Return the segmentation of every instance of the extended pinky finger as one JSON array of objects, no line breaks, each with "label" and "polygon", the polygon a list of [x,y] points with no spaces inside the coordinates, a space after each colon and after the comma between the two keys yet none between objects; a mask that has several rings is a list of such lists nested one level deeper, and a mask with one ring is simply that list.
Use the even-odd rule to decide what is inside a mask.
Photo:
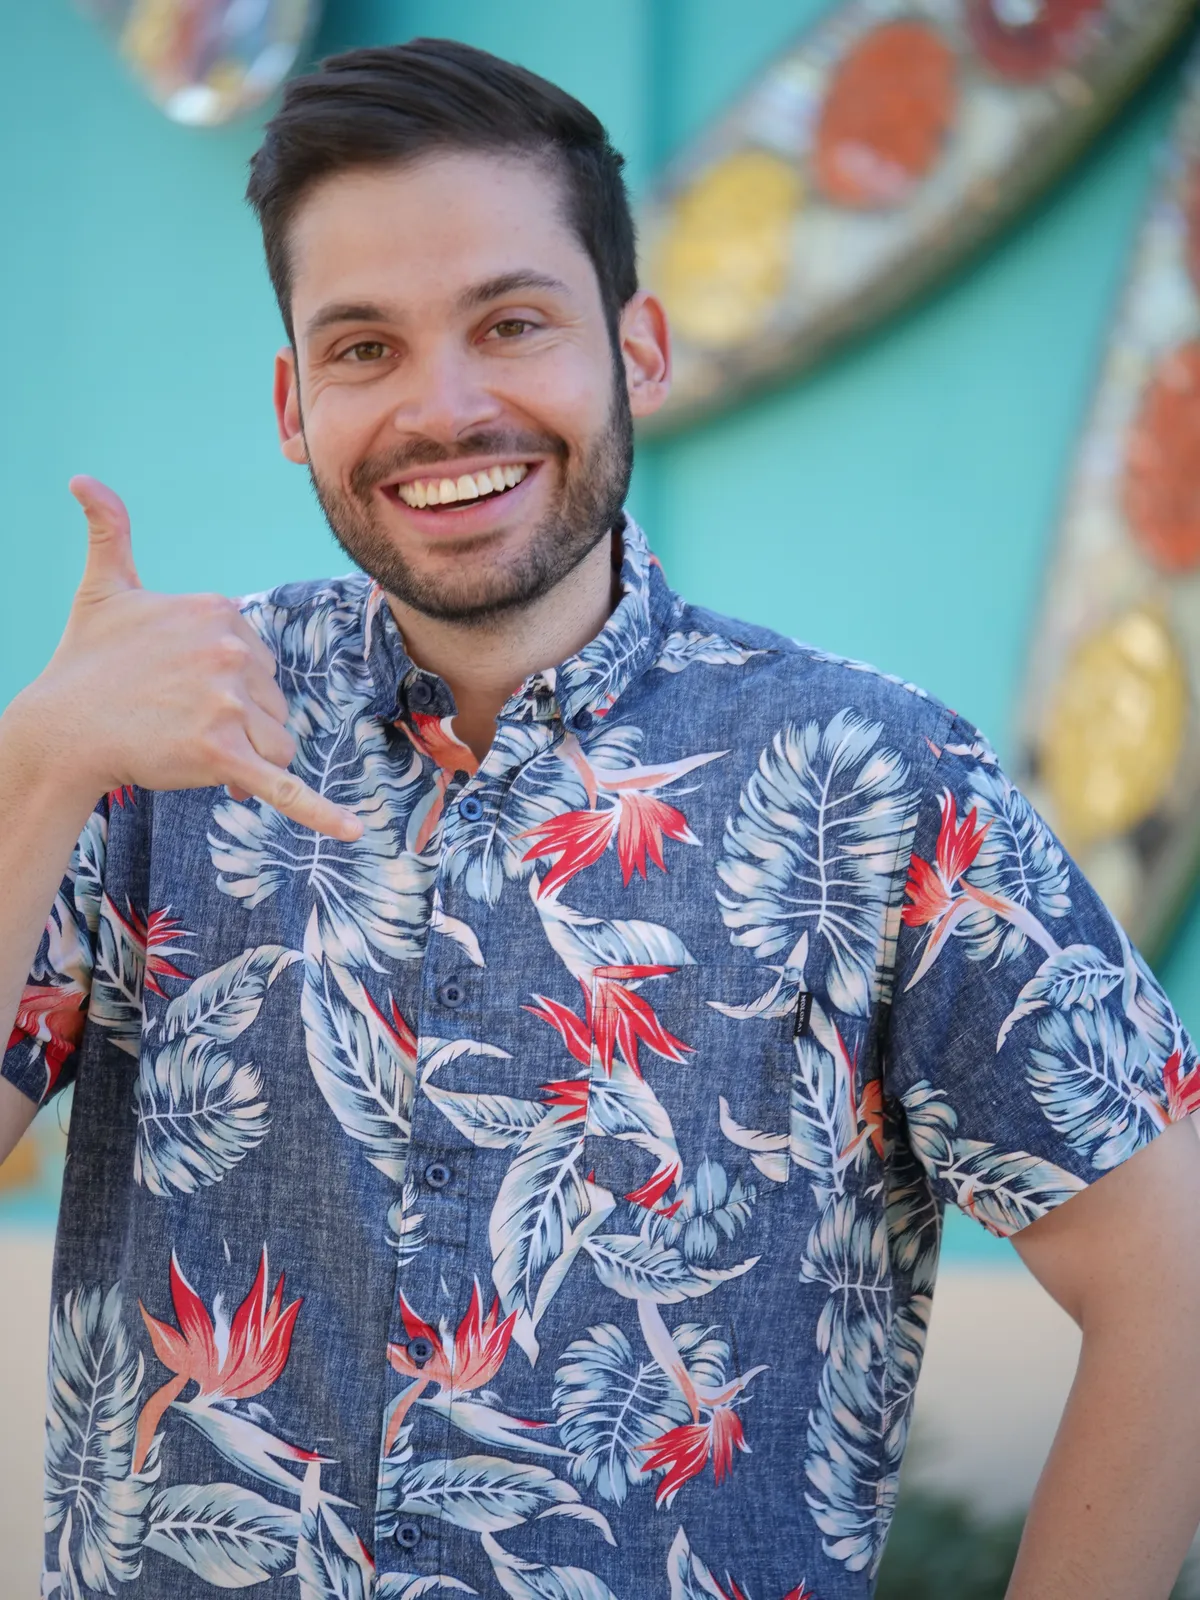
[{"label": "extended pinky finger", "polygon": [[352,842],[362,836],[363,826],[357,817],[318,794],[293,773],[264,760],[248,747],[245,757],[231,777],[232,781],[301,825],[333,838]]}]

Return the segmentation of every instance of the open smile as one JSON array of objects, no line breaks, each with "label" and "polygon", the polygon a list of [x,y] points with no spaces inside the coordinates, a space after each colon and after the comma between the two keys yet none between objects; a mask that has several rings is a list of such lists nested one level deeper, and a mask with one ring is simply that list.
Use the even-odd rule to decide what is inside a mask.
[{"label": "open smile", "polygon": [[449,470],[435,475],[427,469],[424,476],[411,475],[380,487],[386,496],[409,511],[432,512],[440,518],[450,516],[456,520],[466,511],[476,509],[481,501],[496,503],[513,495],[536,474],[541,463],[537,461],[507,462],[494,461],[464,469],[456,464],[446,464]]}]

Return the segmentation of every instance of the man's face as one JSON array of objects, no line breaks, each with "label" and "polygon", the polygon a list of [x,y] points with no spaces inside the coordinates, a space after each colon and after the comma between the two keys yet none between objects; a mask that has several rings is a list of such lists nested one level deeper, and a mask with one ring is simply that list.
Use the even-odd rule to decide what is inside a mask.
[{"label": "man's face", "polygon": [[426,615],[455,622],[481,622],[529,603],[555,586],[613,526],[627,490],[632,450],[631,411],[652,411],[666,393],[666,336],[656,303],[641,294],[623,311],[619,352],[615,350],[592,263],[562,214],[561,178],[535,160],[457,153],[424,158],[406,166],[342,174],[318,186],[299,208],[290,232],[295,352],[280,352],[275,397],[285,455],[308,464],[332,530],[351,558],[401,601]]}]

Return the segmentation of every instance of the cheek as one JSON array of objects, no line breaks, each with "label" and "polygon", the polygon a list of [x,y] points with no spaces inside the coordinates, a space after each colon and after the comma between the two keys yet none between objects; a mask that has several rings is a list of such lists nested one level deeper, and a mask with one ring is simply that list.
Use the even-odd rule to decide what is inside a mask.
[{"label": "cheek", "polygon": [[310,456],[318,470],[328,476],[339,477],[346,475],[358,462],[396,442],[391,409],[381,407],[378,395],[370,396],[365,386],[315,385],[304,411],[305,433]]},{"label": "cheek", "polygon": [[606,359],[568,349],[551,353],[522,376],[520,402],[542,430],[563,438],[573,451],[590,441],[608,423],[615,369],[609,354]]}]

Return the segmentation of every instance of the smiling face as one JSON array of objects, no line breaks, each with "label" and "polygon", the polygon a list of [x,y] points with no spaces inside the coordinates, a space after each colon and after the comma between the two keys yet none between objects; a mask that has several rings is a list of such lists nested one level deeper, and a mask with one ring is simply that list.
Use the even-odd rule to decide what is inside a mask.
[{"label": "smiling face", "polygon": [[546,163],[530,158],[454,152],[425,157],[404,166],[347,172],[322,182],[302,201],[289,232],[295,348],[277,358],[276,404],[285,455],[307,465],[333,532],[352,559],[403,604],[442,621],[476,623],[526,606],[554,588],[615,525],[627,490],[632,456],[632,416],[655,410],[667,393],[667,343],[661,309],[641,292],[622,310],[615,346],[592,262],[564,216],[561,179]]}]

